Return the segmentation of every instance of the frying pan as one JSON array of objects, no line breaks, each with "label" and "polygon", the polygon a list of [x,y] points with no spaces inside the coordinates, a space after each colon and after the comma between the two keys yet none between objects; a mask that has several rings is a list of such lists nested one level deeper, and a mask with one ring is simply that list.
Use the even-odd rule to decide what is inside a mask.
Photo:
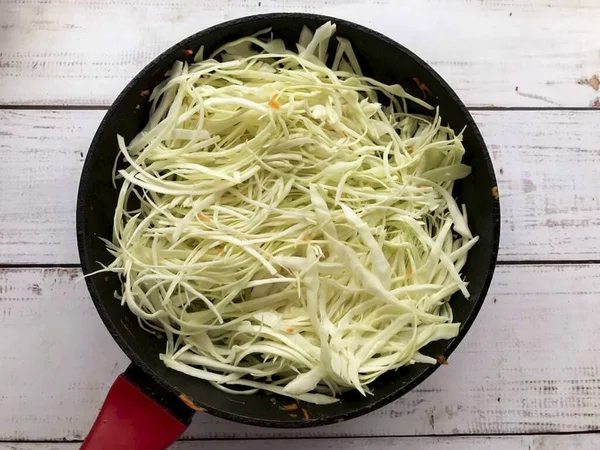
[{"label": "frying pan", "polygon": [[[337,35],[351,40],[365,74],[385,83],[400,83],[413,95],[426,96],[428,101],[439,106],[442,118],[455,130],[464,130],[465,163],[472,167],[472,175],[456,184],[454,194],[460,203],[467,204],[471,231],[481,239],[471,251],[463,272],[472,295],[468,301],[459,292],[451,300],[455,321],[462,323],[458,337],[451,340],[432,342],[422,352],[428,355],[448,357],[468,331],[482,305],[496,262],[500,228],[500,213],[495,176],[488,152],[474,121],[460,99],[432,68],[407,49],[379,33],[347,21],[311,14],[279,13],[252,16],[226,22],[200,32],[173,46],[149,64],[128,84],[109,109],[93,139],[82,171],[77,202],[77,238],[83,272],[87,275],[112,261],[100,237],[110,238],[118,190],[113,188],[111,179],[112,167],[118,152],[116,135],[121,134],[128,143],[143,127],[148,118],[149,106],[144,95],[164,79],[165,74],[176,60],[191,60],[190,50],[196,51],[203,44],[207,54],[224,43],[271,26],[275,36],[284,39],[289,48],[294,48],[304,24],[313,30],[329,20],[337,24]],[[364,397],[357,392],[344,393],[340,402],[329,405],[300,404],[296,414],[281,408],[291,400],[262,392],[242,397],[224,393],[206,382],[166,368],[157,356],[164,350],[164,340],[140,329],[135,316],[113,296],[121,288],[117,275],[104,273],[85,278],[91,297],[110,334],[133,363],[114,383],[94,425],[82,448],[139,449],[149,450],[166,448],[186,429],[196,409],[227,419],[253,425],[296,428],[317,426],[346,420],[379,408],[411,390],[435,371],[437,366],[417,364],[384,374],[372,384],[373,395]]]}]

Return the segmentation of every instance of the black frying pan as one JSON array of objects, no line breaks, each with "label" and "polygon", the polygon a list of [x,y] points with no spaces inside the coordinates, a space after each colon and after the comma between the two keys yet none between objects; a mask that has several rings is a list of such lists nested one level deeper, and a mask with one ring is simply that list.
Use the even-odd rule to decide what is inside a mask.
[{"label": "black frying pan", "polygon": [[[495,176],[487,149],[470,114],[451,88],[423,61],[404,47],[384,36],[361,26],[342,20],[310,14],[281,13],[252,16],[226,22],[193,35],[169,49],[144,68],[127,86],[109,109],[92,142],[82,171],[77,204],[77,237],[83,271],[86,275],[112,260],[100,238],[112,236],[112,220],[118,192],[111,185],[111,169],[118,152],[116,134],[122,134],[127,143],[142,129],[148,117],[149,106],[143,94],[156,86],[176,60],[191,60],[190,50],[196,51],[203,44],[207,53],[224,43],[269,27],[293,49],[304,24],[313,30],[328,20],[337,24],[337,35],[351,40],[365,74],[387,83],[401,83],[412,95],[423,96],[418,84],[424,83],[430,91],[427,100],[438,105],[445,121],[456,130],[464,128],[465,163],[473,167],[472,175],[456,184],[454,195],[468,208],[470,228],[481,239],[471,251],[463,271],[473,297],[467,301],[459,292],[451,300],[455,321],[462,323],[458,338],[430,343],[423,351],[427,355],[448,357],[468,331],[482,304],[493,274],[499,241],[500,215]],[[333,423],[359,416],[387,404],[415,387],[436,370],[436,366],[417,364],[384,374],[371,385],[374,395],[364,397],[357,392],[345,393],[339,403],[321,406],[302,404],[295,414],[280,408],[290,403],[289,399],[261,392],[243,397],[226,394],[203,381],[166,368],[157,356],[164,350],[164,341],[142,330],[133,314],[114,299],[114,292],[120,289],[118,277],[113,274],[100,274],[86,279],[91,296],[102,319],[115,340],[132,361],[130,368],[115,382],[84,448],[164,449],[186,428],[196,408],[227,419],[254,425],[297,428]]]}]

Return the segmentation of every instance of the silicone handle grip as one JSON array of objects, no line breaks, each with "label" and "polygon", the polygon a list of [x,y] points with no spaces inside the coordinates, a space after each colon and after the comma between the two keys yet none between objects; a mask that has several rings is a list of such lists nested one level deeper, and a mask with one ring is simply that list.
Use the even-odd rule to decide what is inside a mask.
[{"label": "silicone handle grip", "polygon": [[[105,401],[91,430],[80,449],[89,450],[164,450],[179,438],[188,426],[189,420],[181,421],[173,415],[128,379],[127,372],[118,377],[109,391]],[[190,412],[189,419],[194,413]]]}]

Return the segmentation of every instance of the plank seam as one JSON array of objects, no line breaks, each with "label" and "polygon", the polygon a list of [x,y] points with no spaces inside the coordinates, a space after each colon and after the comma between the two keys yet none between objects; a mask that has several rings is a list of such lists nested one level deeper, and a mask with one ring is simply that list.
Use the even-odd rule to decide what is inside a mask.
[{"label": "plank seam", "polygon": [[[466,433],[450,434],[433,434],[411,435],[354,435],[332,436],[278,436],[256,437],[216,438],[185,438],[178,440],[187,442],[234,441],[269,441],[285,439],[286,440],[303,440],[364,439],[417,438],[464,438],[507,437],[516,437],[555,436],[588,435],[600,434],[600,428],[593,430],[587,430],[563,432],[559,431],[553,432],[549,431],[543,432],[520,433],[516,432],[512,433],[490,433],[482,434],[478,433],[470,434]],[[0,443],[14,443],[27,444],[50,443],[81,443],[84,441],[80,439],[69,440],[65,439],[47,440],[8,440],[0,439]]]}]

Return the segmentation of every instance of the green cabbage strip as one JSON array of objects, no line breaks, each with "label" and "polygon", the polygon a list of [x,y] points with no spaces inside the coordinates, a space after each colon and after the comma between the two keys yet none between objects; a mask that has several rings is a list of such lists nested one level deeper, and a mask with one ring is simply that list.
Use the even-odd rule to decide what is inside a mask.
[{"label": "green cabbage strip", "polygon": [[331,68],[326,65],[328,44],[336,28],[329,22],[314,32],[304,28],[295,53],[285,48],[282,41],[264,38],[268,30],[224,45],[205,61],[200,48],[193,64],[178,61],[151,95],[151,113],[147,126],[127,145],[120,135],[117,140],[126,166],[115,175],[122,183],[114,219],[114,236],[107,246],[115,260],[107,269],[121,276],[123,287],[117,298],[137,315],[143,328],[166,336],[166,349],[160,357],[166,366],[209,382],[229,393],[250,394],[262,390],[317,404],[335,403],[339,394],[352,388],[369,395],[369,384],[385,372],[418,362],[432,364],[436,361],[418,350],[431,341],[456,337],[460,324],[453,322],[449,299],[458,290],[468,297],[467,285],[459,275],[469,250],[476,242],[467,225],[466,211],[451,196],[454,180],[468,176],[471,169],[460,162],[464,153],[461,137],[443,125],[438,113],[428,117],[406,113],[407,101],[432,109],[428,104],[407,94],[401,86],[384,84],[363,76],[349,41],[340,38]]}]

